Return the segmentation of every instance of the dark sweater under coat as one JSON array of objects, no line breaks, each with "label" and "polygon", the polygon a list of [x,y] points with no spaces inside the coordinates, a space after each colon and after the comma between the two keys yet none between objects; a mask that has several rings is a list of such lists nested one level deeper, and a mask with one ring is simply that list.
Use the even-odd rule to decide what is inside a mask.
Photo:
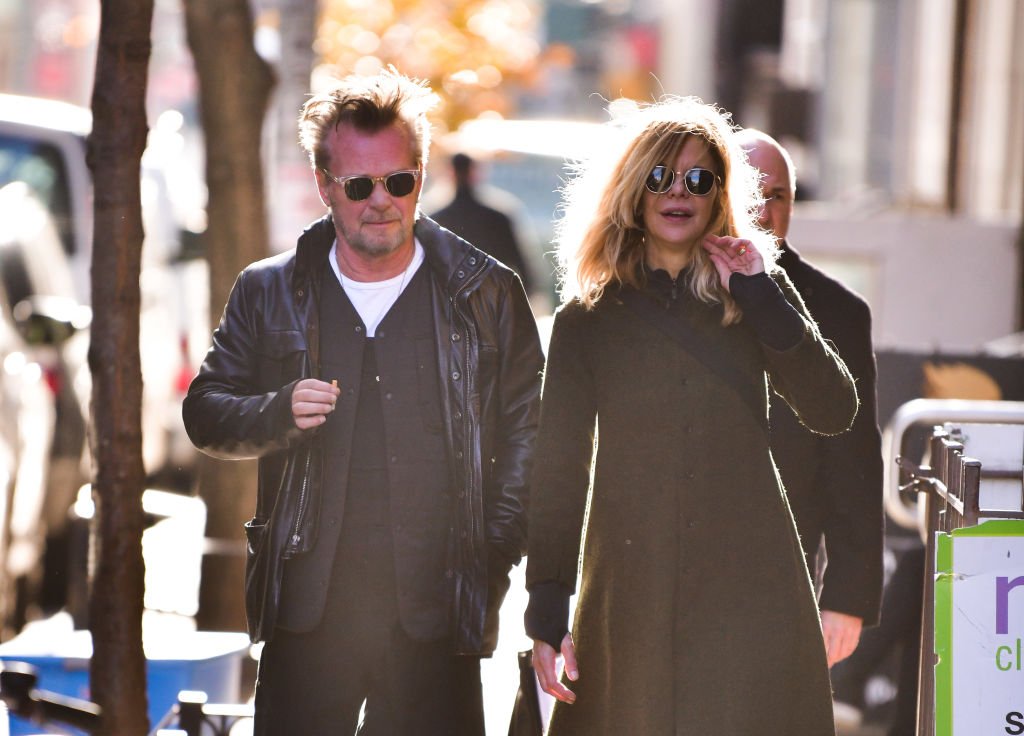
[{"label": "dark sweater under coat", "polygon": [[[423,264],[379,325],[374,338],[367,338],[365,326],[331,269],[323,271],[321,293],[321,366],[325,380],[336,379],[346,397],[344,403],[358,410],[331,413],[320,431],[324,445],[323,493],[319,536],[312,551],[286,561],[279,626],[296,631],[311,631],[320,621],[334,566],[351,562],[336,556],[340,534],[356,532],[363,523],[387,523],[392,541],[394,575],[398,592],[397,609],[402,626],[413,639],[431,642],[448,636],[451,576],[446,568],[452,512],[451,479],[446,459],[433,323],[430,308],[432,283]],[[385,507],[372,518],[349,519],[350,514],[380,505],[358,494],[378,494]],[[351,554],[365,554],[358,540],[348,540]],[[342,595],[359,596],[364,591],[356,588]]]}]

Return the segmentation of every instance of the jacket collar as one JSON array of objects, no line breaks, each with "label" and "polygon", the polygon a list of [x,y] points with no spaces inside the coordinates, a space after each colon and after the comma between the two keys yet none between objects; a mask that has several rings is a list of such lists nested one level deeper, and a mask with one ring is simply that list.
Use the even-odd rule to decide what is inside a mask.
[{"label": "jacket collar", "polygon": [[326,215],[308,226],[300,236],[296,247],[295,266],[292,278],[292,284],[293,290],[305,284],[318,279],[320,271],[326,263],[329,252],[335,237],[335,230],[331,214]]},{"label": "jacket collar", "polygon": [[423,246],[425,253],[425,258],[438,280],[449,294],[453,295],[473,280],[477,273],[483,269],[487,260],[486,254],[441,226],[429,217],[421,216],[415,226],[415,234]]},{"label": "jacket collar", "polygon": [[[485,265],[487,257],[483,252],[441,227],[430,218],[421,215],[415,224],[414,232],[424,249],[426,261],[437,278],[449,294],[454,294],[473,278]],[[318,277],[320,271],[325,265],[336,234],[332,217],[329,213],[307,227],[298,240],[292,286],[296,288]]]},{"label": "jacket collar", "polygon": [[791,267],[803,261],[799,253],[786,239],[778,240],[779,256],[776,263],[784,270],[788,270]]}]

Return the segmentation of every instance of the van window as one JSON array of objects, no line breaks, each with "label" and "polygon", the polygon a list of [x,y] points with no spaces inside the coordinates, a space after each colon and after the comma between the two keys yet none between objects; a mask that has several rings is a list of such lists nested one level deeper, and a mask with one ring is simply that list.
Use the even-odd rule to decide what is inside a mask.
[{"label": "van window", "polygon": [[558,217],[557,209],[560,201],[559,191],[568,173],[565,162],[560,158],[509,152],[493,158],[488,164],[489,172],[488,181],[495,186],[512,194],[521,201],[535,233],[544,248],[548,252],[553,234],[553,223]]},{"label": "van window", "polygon": [[0,133],[0,187],[15,181],[23,181],[30,186],[53,216],[65,251],[69,254],[74,253],[74,242],[72,234],[72,217],[70,197],[70,185],[64,160],[58,148],[50,144]]}]

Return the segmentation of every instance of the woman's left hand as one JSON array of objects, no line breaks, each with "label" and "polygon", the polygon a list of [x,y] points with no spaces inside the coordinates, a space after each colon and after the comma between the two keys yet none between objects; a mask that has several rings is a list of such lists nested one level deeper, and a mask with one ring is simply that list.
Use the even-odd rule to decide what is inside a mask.
[{"label": "woman's left hand", "polygon": [[729,279],[733,273],[740,273],[748,276],[764,272],[764,263],[760,253],[749,240],[725,236],[718,236],[709,233],[704,238],[701,244],[707,252],[718,272],[724,290],[729,291]]}]

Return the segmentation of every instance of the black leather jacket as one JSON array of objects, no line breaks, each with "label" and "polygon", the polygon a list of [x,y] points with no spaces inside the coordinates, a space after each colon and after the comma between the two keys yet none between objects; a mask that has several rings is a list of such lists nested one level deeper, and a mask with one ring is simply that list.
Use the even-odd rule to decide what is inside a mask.
[{"label": "black leather jacket", "polygon": [[[508,570],[525,553],[528,486],[538,414],[543,359],[536,326],[519,279],[508,269],[426,217],[419,218],[415,229],[435,284],[433,306],[447,449],[458,499],[448,568],[453,571],[453,640],[457,654],[490,654],[497,641],[497,610],[508,588]],[[183,416],[188,434],[197,447],[209,455],[226,459],[260,458],[257,511],[246,527],[249,542],[246,581],[246,604],[250,635],[255,642],[271,637],[276,620],[284,559],[310,551],[318,531],[322,447],[316,430],[298,430],[291,415],[291,393],[299,379],[319,376],[319,283],[336,232],[329,215],[306,229],[294,250],[252,264],[239,275],[214,335],[212,346],[184,401]]]}]

